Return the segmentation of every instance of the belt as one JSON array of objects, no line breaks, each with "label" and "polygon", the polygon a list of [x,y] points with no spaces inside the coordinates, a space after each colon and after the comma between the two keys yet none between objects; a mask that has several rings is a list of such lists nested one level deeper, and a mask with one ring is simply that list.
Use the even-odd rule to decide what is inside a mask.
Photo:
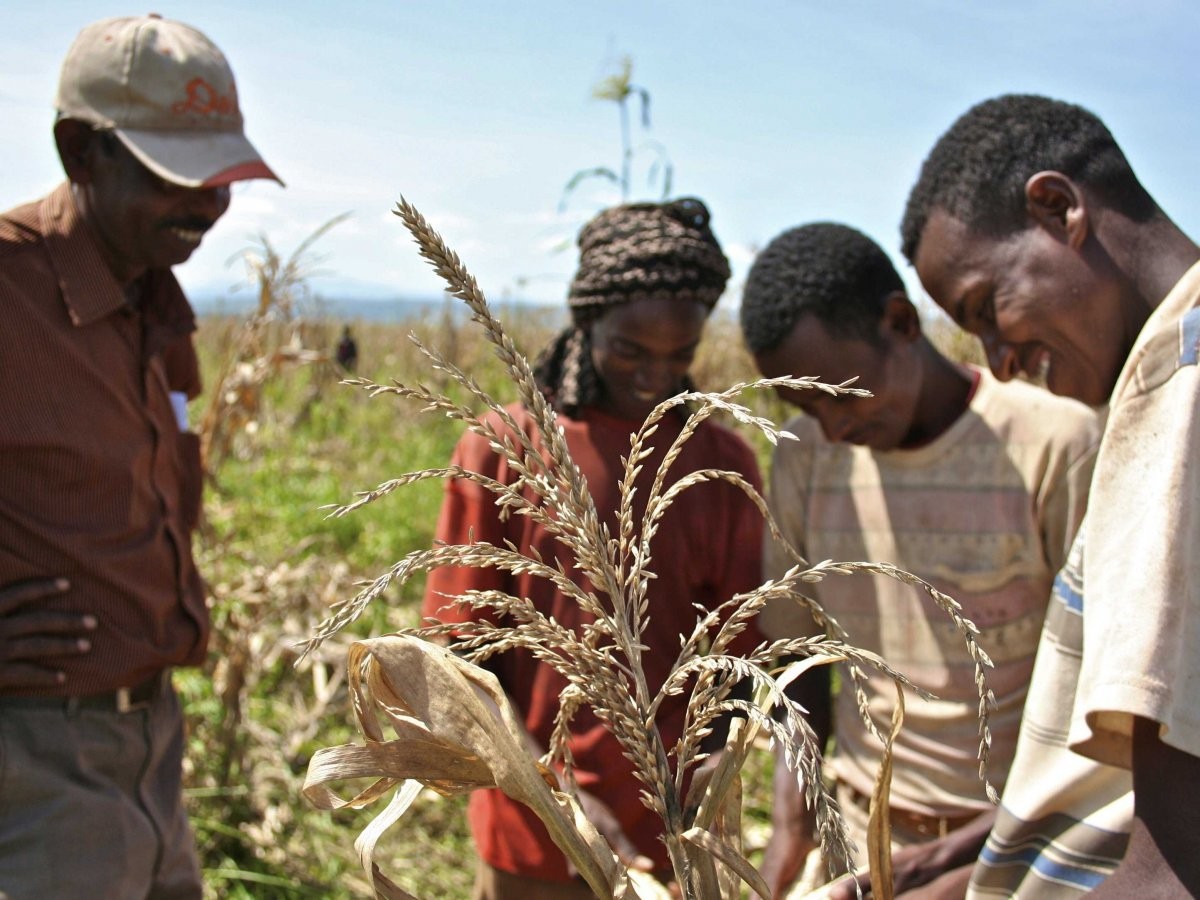
[{"label": "belt", "polygon": [[[926,837],[943,837],[950,832],[962,827],[980,816],[980,811],[951,816],[937,816],[889,806],[889,817],[891,823],[908,829]],[[840,786],[847,794],[853,803],[861,809],[869,812],[870,798],[845,782],[839,782]]]},{"label": "belt", "polygon": [[8,695],[0,696],[0,707],[19,708],[60,709],[70,713],[83,709],[99,710],[120,713],[128,713],[146,709],[159,697],[170,682],[169,670],[164,671],[136,685],[102,693],[76,696],[30,696]]}]

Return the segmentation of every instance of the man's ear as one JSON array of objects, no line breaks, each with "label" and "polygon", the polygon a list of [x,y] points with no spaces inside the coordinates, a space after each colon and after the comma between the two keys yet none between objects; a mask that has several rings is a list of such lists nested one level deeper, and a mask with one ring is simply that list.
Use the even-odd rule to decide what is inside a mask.
[{"label": "man's ear", "polygon": [[74,119],[62,118],[54,123],[54,137],[59,156],[65,172],[70,182],[78,184],[88,184],[91,179],[91,152],[97,135],[89,124]]},{"label": "man's ear", "polygon": [[921,335],[922,331],[919,314],[905,292],[901,290],[895,290],[888,294],[883,303],[883,314],[879,324],[879,334],[885,341],[898,340],[905,343],[916,341]]},{"label": "man's ear", "polygon": [[1082,190],[1072,179],[1056,171],[1041,171],[1030,177],[1025,184],[1026,209],[1031,218],[1039,225],[1075,249],[1079,249],[1087,238],[1090,228],[1086,199]]}]

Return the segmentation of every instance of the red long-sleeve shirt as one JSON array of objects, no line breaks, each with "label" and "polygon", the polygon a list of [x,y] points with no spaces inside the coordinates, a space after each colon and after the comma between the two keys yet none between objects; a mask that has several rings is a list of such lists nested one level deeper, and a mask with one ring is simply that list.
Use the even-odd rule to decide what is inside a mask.
[{"label": "red long-sleeve shirt", "polygon": [[[679,650],[681,634],[689,634],[698,616],[695,605],[710,608],[759,584],[763,521],[757,510],[741,491],[726,483],[708,483],[686,489],[667,513],[651,545],[655,577],[649,584],[649,623],[644,635],[643,666],[651,692],[662,685]],[[639,799],[640,786],[617,741],[586,708],[574,716],[570,744],[580,785],[610,805],[629,838],[662,869],[670,868],[663,843],[658,840],[663,824]],[[494,868],[549,880],[567,880],[567,864],[534,814],[495,789],[473,795],[469,815],[479,855]],[[570,553],[530,517],[514,515],[501,522],[492,494],[468,480],[448,481],[436,537],[446,543],[490,542],[501,547],[506,539],[527,555],[537,554],[550,565],[560,558],[578,584],[587,582],[571,565]],[[615,536],[623,455],[630,453],[630,434],[637,425],[588,408],[576,419],[559,416],[572,457],[585,477],[602,520]],[[588,619],[578,606],[544,579],[487,569],[448,567],[431,571],[424,606],[425,614],[449,622],[472,619],[474,612],[447,599],[470,589],[500,589],[529,600],[565,627],[577,629]],[[518,708],[530,733],[545,747],[566,681],[526,651],[509,651],[490,664]],[[699,469],[716,468],[737,471],[758,489],[762,484],[753,453],[740,436],[709,421],[697,430],[672,468],[667,484]],[[454,463],[508,484],[517,476],[480,436],[465,434],[454,453]],[[668,416],[652,439],[655,449],[637,480],[636,521],[640,521],[654,473],[682,424],[678,416]],[[664,703],[656,721],[668,750],[680,736],[687,698],[683,695]],[[531,416],[521,407],[510,409],[519,424],[542,450]],[[752,647],[761,638],[751,629],[735,644],[738,651]]]}]

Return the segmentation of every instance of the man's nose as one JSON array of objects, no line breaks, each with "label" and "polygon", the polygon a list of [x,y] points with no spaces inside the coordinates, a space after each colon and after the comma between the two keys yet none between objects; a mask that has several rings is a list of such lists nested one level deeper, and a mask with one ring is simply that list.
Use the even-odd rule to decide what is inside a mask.
[{"label": "man's nose", "polygon": [[231,189],[227,184],[220,186],[194,189],[189,196],[189,206],[193,214],[204,217],[214,222],[224,214],[230,205]]}]

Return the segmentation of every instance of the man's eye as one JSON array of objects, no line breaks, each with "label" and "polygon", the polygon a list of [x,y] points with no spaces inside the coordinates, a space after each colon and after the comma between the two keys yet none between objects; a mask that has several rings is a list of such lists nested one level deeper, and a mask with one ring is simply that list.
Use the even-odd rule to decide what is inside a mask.
[{"label": "man's eye", "polygon": [[983,316],[985,323],[990,326],[995,326],[996,320],[994,297],[989,297],[984,305]]},{"label": "man's eye", "polygon": [[994,299],[990,294],[977,302],[973,306],[971,319],[974,324],[981,326],[993,326],[995,321]]}]

